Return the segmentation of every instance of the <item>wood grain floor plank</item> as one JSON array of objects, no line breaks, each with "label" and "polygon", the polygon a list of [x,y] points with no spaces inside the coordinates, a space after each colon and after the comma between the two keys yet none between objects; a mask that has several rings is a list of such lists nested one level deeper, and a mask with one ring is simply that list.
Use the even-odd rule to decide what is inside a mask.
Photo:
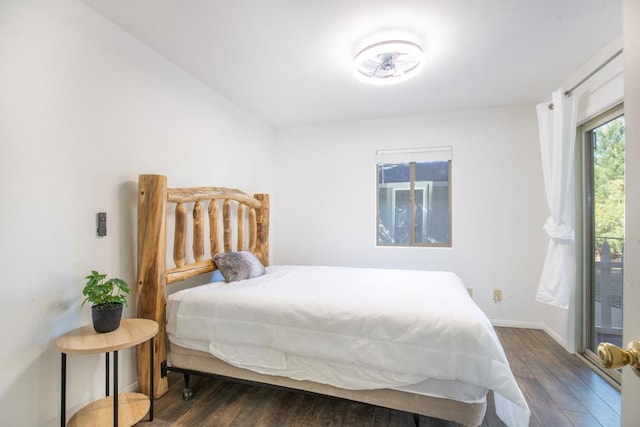
[{"label": "wood grain floor plank", "polygon": [[[544,365],[549,367],[549,372],[561,381],[574,398],[604,426],[615,425],[619,424],[620,413],[611,407],[619,404],[619,393],[583,363],[576,357],[550,343],[544,343],[537,331],[533,330],[522,330],[517,333],[529,337],[526,341],[536,350],[532,357],[538,358]],[[614,402],[604,400],[596,390],[608,387],[617,395]],[[592,383],[599,383],[598,387],[592,386],[584,382],[582,378],[587,378]],[[563,409],[572,410],[569,406]],[[549,345],[554,351],[549,350]],[[585,412],[581,410],[577,412]]]},{"label": "wood grain floor plank", "polygon": [[[177,427],[211,426],[216,427],[315,427],[319,426],[366,427],[415,427],[413,414],[334,398],[268,387],[231,382],[209,377],[192,377],[196,397],[186,403],[182,398],[183,381],[181,375],[170,373],[170,393],[156,400],[154,422],[139,422],[138,427],[172,426]],[[515,377],[532,411],[530,427],[592,427],[614,427],[620,424],[620,393],[587,367],[582,360],[568,353],[543,331],[512,328],[496,328]],[[504,423],[496,416],[493,394],[489,392],[487,413],[481,427],[505,427]],[[420,416],[420,427],[455,427],[456,423]]]},{"label": "wood grain floor plank", "polygon": [[315,396],[301,393],[288,393],[292,396],[286,398],[293,400],[288,414],[282,414],[281,419],[276,418],[271,420],[272,424],[275,422],[281,421],[281,425],[310,427],[319,425],[318,419],[319,421],[322,416],[322,406],[314,404]]},{"label": "wood grain floor plank", "polygon": [[561,361],[566,368],[570,369],[581,379],[584,384],[590,388],[606,402],[610,402],[612,408],[616,413],[620,414],[620,392],[605,381],[596,373],[580,358],[565,351],[557,342],[552,339],[542,330],[527,330],[528,336],[541,342],[546,347]]},{"label": "wood grain floor plank", "polygon": [[564,411],[564,415],[571,421],[574,426],[587,427],[602,427],[602,425],[589,413],[578,412]]},{"label": "wood grain floor plank", "polygon": [[[434,418],[420,416],[419,419],[419,427],[456,427],[459,425],[453,422]],[[414,427],[415,427],[415,424],[406,424]]]},{"label": "wood grain floor plank", "polygon": [[[197,425],[193,423],[201,422],[209,418],[216,418],[226,416],[227,401],[233,396],[228,387],[222,383],[213,383],[204,378],[197,378],[192,381],[196,394],[193,400],[186,402],[185,401],[178,403],[182,396],[182,389],[183,385],[181,380],[175,381],[174,386],[173,393],[175,397],[174,404],[175,405],[186,410],[176,419],[176,425],[183,426]],[[164,401],[158,400],[155,405],[156,413],[160,412],[158,408],[164,408]],[[160,419],[165,419],[166,415],[163,413]]]},{"label": "wood grain floor plank", "polygon": [[523,347],[522,341],[518,335],[512,332],[507,331],[506,328],[496,328],[497,334],[502,344],[513,374],[517,377],[525,377],[532,378],[534,374],[530,370],[526,363],[523,362],[520,356],[520,353]]},{"label": "wood grain floor plank", "polygon": [[[523,352],[520,357],[528,365],[536,380],[553,400],[555,404],[562,410],[567,410],[577,412],[588,412],[587,410],[573,394],[566,379],[558,378],[556,371],[562,368],[555,358],[545,352],[547,348],[541,347],[537,347],[531,350],[533,351]],[[575,376],[575,380],[580,380]]]},{"label": "wood grain floor plank", "polygon": [[561,346],[550,338],[542,331],[531,330],[526,333],[534,339],[538,339],[551,349],[551,354],[560,361],[562,368],[555,371],[557,376],[568,383],[573,393],[601,424],[605,426],[614,426],[619,425],[621,402],[620,392],[601,377],[576,356],[561,350]]},{"label": "wood grain floor plank", "polygon": [[376,407],[373,421],[371,425],[374,427],[415,427],[415,422],[412,414],[408,414],[404,412],[386,409],[387,408]]},{"label": "wood grain floor plank", "polygon": [[594,394],[605,402],[619,415],[620,413],[620,392],[613,387],[590,368],[578,357],[564,351],[560,345],[546,336],[539,333],[543,331],[532,330],[527,332],[530,336],[535,337],[544,341],[550,350],[542,352],[550,363],[555,359],[561,368],[553,372],[563,381],[570,383],[579,391],[580,395],[587,395]]},{"label": "wood grain floor plank", "polygon": [[242,384],[243,398],[232,402],[232,413],[227,420],[221,421],[226,424],[233,425],[243,425],[261,427],[274,425],[291,412],[293,400],[296,399],[296,396],[281,390],[270,389],[265,387],[255,387]]},{"label": "wood grain floor plank", "polygon": [[540,385],[536,379],[520,378],[518,383],[522,391],[525,395],[529,406],[531,410],[531,414],[530,427],[545,427],[549,426],[560,427],[574,427],[571,422],[562,412],[555,402],[549,395],[542,385]]}]

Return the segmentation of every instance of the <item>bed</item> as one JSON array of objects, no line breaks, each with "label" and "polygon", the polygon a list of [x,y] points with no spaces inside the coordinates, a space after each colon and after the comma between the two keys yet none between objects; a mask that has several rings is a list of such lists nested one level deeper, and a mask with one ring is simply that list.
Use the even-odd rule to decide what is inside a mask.
[{"label": "bed", "polygon": [[[158,321],[160,339],[154,340],[154,391],[150,391],[148,346],[140,346],[137,351],[140,391],[160,396],[168,390],[166,370],[213,375],[317,393],[453,421],[466,426],[480,426],[485,415],[487,391],[494,390],[497,414],[509,426],[528,426],[529,408],[511,372],[503,350],[490,323],[469,296],[461,280],[454,273],[322,266],[269,265],[269,199],[267,194],[248,195],[242,191],[220,187],[168,188],[166,176],[144,175],[139,176],[137,316]],[[225,260],[242,254],[264,270],[231,282],[209,281],[175,292],[167,292],[167,285],[198,277],[209,277],[219,268],[229,276]],[[172,246],[173,267],[167,268],[167,246]],[[167,233],[167,224],[173,224],[173,233]]]}]

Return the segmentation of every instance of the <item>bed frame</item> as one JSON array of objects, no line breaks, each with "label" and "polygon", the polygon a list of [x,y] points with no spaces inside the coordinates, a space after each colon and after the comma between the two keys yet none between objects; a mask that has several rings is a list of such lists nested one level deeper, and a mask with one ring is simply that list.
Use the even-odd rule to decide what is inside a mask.
[{"label": "bed frame", "polygon": [[[140,175],[138,184],[137,283],[137,317],[155,320],[159,325],[158,339],[154,340],[153,393],[156,398],[168,392],[166,321],[166,287],[171,284],[217,270],[212,256],[221,251],[248,250],[254,253],[266,267],[269,263],[269,194],[249,195],[239,190],[217,187],[167,188],[167,177],[160,175]],[[171,363],[178,371],[214,375],[327,395],[452,421],[468,426],[480,426],[486,411],[486,403],[468,403],[388,389],[368,390],[349,390],[318,383],[262,374],[230,365],[208,354],[172,346]],[[138,381],[142,393],[150,394],[149,347],[145,345],[137,348]],[[173,258],[175,267],[167,268],[167,220],[170,204],[174,210]],[[210,254],[205,257],[205,204],[207,205]],[[192,251],[187,258],[188,228],[192,229]],[[191,209],[192,221],[187,220],[187,208]],[[219,225],[222,221],[222,246],[220,240]]]}]

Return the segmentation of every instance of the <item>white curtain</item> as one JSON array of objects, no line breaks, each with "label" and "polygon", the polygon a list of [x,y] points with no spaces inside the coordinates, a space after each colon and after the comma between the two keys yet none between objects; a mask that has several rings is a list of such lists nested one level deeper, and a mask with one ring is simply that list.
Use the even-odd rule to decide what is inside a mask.
[{"label": "white curtain", "polygon": [[574,150],[576,134],[577,107],[574,96],[565,97],[563,89],[559,89],[552,93],[553,109],[549,108],[548,102],[537,106],[544,181],[550,215],[543,227],[550,239],[536,297],[538,301],[568,309],[576,268],[574,244],[575,234],[568,214],[575,202],[575,190],[573,184],[573,176]]}]

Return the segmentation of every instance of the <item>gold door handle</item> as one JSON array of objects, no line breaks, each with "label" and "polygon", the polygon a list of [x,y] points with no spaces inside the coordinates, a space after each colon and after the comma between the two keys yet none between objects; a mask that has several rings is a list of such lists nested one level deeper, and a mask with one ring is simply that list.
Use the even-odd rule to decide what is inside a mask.
[{"label": "gold door handle", "polygon": [[640,376],[640,341],[636,340],[628,342],[626,349],[623,349],[615,345],[608,343],[602,343],[598,345],[597,352],[600,362],[605,368],[616,369],[621,368],[626,365],[630,365],[636,374]]}]

